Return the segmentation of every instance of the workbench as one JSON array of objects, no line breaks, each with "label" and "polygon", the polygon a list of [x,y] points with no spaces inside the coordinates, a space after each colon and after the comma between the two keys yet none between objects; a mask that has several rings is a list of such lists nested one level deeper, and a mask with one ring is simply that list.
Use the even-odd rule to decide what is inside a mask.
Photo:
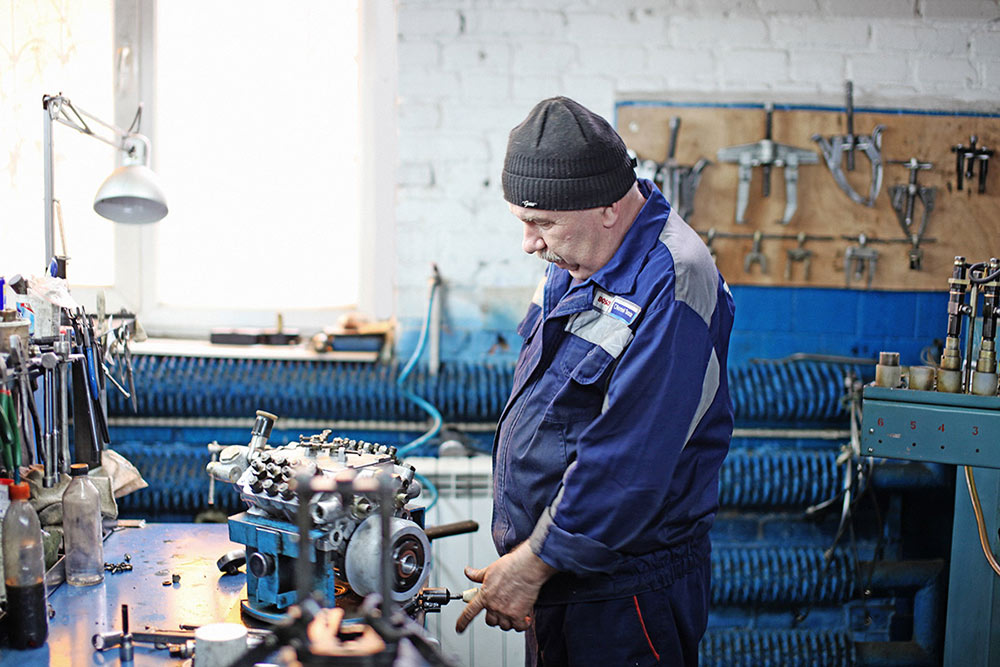
[{"label": "workbench", "polygon": [[[220,555],[242,546],[229,541],[228,524],[145,524],[144,527],[118,529],[106,539],[104,549],[105,562],[116,563],[123,561],[126,553],[131,555],[132,570],[116,574],[105,573],[105,580],[97,586],[79,588],[63,583],[49,590],[49,603],[56,613],[49,621],[49,636],[46,646],[34,650],[18,651],[0,648],[0,665],[23,667],[69,665],[118,665],[118,648],[99,653],[92,648],[91,639],[95,633],[121,629],[121,604],[128,604],[131,631],[148,628],[177,630],[181,624],[196,626],[216,622],[240,622],[240,601],[246,597],[244,574],[223,575],[215,564]],[[157,650],[146,644],[135,644],[133,665],[179,665],[184,661],[170,658],[166,650]],[[174,573],[181,576],[179,582],[164,586]]]}]

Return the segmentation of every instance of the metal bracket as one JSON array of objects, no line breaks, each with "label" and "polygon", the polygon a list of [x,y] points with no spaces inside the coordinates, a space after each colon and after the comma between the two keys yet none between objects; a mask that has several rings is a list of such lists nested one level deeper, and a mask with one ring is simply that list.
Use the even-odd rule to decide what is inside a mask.
[{"label": "metal bracket", "polygon": [[761,250],[761,246],[763,237],[763,233],[759,230],[754,232],[751,251],[746,255],[744,263],[744,269],[746,273],[750,273],[753,264],[758,264],[761,269],[761,273],[766,274],[768,269],[768,260]]},{"label": "metal bracket", "polygon": [[792,280],[792,264],[798,262],[802,262],[804,266],[804,280],[809,281],[811,262],[811,258],[814,254],[812,250],[808,250],[804,246],[808,237],[805,232],[800,232],[797,238],[797,248],[786,249],[787,259],[784,276],[786,281]]},{"label": "metal bracket", "polygon": [[[920,186],[917,181],[917,175],[920,170],[928,170],[934,167],[932,163],[919,161],[915,158],[905,161],[890,161],[890,163],[904,165],[911,172],[907,184],[893,186],[889,189],[892,205],[904,234],[911,244],[909,255],[910,270],[921,270],[923,252],[919,245],[927,229],[930,214],[934,208],[936,188]],[[923,210],[919,229],[915,225],[915,203],[918,198],[922,202]]]},{"label": "metal bracket", "polygon": [[819,163],[819,157],[814,151],[777,143],[772,140],[772,131],[773,103],[765,105],[766,117],[766,138],[754,143],[738,145],[722,148],[717,153],[717,158],[720,162],[735,163],[739,165],[737,198],[736,223],[743,224],[749,199],[749,191],[753,167],[762,167],[764,179],[762,185],[762,193],[764,197],[770,196],[770,173],[772,167],[783,167],[785,172],[786,204],[780,224],[788,224],[796,211],[797,199],[798,167],[802,165]]},{"label": "metal bracket", "polygon": [[845,252],[844,266],[845,274],[845,287],[850,287],[852,282],[859,282],[866,277],[866,289],[870,289],[875,271],[879,254],[877,250],[868,246],[868,237],[864,234],[859,234],[857,246],[848,246]]}]

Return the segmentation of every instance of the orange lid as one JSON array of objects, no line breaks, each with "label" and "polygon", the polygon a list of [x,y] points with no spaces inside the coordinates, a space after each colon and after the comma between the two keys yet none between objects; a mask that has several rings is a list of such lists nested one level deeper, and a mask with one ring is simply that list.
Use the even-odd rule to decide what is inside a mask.
[{"label": "orange lid", "polygon": [[10,478],[0,478],[0,486],[8,485],[12,485],[14,484],[14,480]]},{"label": "orange lid", "polygon": [[28,500],[30,497],[30,486],[25,482],[18,484],[10,485],[9,494],[11,500]]}]

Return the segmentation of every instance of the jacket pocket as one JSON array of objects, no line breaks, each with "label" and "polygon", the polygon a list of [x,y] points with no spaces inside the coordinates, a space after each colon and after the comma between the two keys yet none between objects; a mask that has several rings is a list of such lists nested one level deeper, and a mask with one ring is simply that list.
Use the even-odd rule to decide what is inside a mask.
[{"label": "jacket pocket", "polygon": [[606,376],[615,359],[602,348],[595,346],[569,370],[567,379],[553,400],[544,420],[559,423],[568,423],[594,419],[600,414],[606,393]]}]

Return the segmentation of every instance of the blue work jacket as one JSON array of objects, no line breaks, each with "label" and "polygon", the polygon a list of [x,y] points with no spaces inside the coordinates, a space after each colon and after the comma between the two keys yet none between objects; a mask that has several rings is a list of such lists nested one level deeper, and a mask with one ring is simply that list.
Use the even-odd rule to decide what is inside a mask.
[{"label": "blue work jacket", "polygon": [[574,578],[568,585],[558,577],[544,588],[540,600],[570,597],[598,599],[629,595],[679,574],[679,563],[707,558],[709,530],[718,506],[718,474],[732,435],[733,413],[727,385],[726,360],[734,313],[733,299],[705,244],[670,206],[651,180],[638,181],[646,202],[611,260],[588,279],[575,286],[568,272],[551,264],[518,330],[523,342],[515,372],[512,393],[501,416],[494,445],[494,491],[493,540],[501,555],[527,540],[540,559]]}]

